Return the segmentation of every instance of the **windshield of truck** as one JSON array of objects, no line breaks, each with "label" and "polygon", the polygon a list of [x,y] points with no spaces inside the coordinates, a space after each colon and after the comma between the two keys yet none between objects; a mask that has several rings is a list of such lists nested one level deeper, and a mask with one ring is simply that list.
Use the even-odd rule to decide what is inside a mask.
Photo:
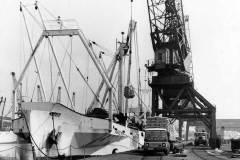
[{"label": "windshield of truck", "polygon": [[201,137],[205,136],[206,138],[207,134],[208,133],[202,132],[197,133],[193,134],[196,136],[194,137]]},{"label": "windshield of truck", "polygon": [[145,141],[150,142],[158,142],[156,141],[160,142],[164,142],[168,141],[167,138],[167,131],[163,130],[146,130],[145,133]]}]

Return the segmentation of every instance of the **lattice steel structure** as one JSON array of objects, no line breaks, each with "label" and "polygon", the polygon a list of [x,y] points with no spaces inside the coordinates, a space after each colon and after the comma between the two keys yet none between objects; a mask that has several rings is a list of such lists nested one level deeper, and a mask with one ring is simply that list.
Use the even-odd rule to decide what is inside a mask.
[{"label": "lattice steel structure", "polygon": [[[152,116],[162,114],[162,116],[168,117],[180,120],[202,121],[208,128],[210,132],[211,143],[209,144],[213,147],[215,146],[216,132],[216,108],[194,89],[192,74],[188,69],[187,61],[191,55],[189,46],[186,35],[185,24],[182,2],[181,0],[147,0],[152,43],[155,54],[154,56],[154,60],[148,62],[146,66],[149,72],[155,72],[149,81],[149,84],[152,89]],[[163,102],[160,104],[159,98]],[[181,137],[181,128],[179,133]]]},{"label": "lattice steel structure", "polygon": [[184,60],[188,54],[188,47],[187,40],[185,34],[185,29],[183,12],[180,1],[170,0],[149,0],[148,3],[149,19],[150,21],[151,37],[154,51],[156,52],[155,56],[155,60],[163,62],[170,67],[178,68],[183,71],[185,71],[184,64]]}]

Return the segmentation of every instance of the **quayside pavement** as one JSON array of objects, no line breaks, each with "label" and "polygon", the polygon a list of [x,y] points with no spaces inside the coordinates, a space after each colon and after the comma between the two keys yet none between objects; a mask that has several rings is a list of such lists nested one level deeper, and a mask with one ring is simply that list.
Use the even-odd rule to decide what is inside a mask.
[{"label": "quayside pavement", "polygon": [[118,153],[110,155],[101,156],[97,157],[86,158],[86,160],[226,160],[230,159],[235,160],[240,160],[240,156],[239,158],[233,158],[231,157],[232,155],[229,151],[219,152],[215,150],[210,150],[209,148],[199,147],[187,146],[184,151],[183,154],[171,154],[171,153],[167,156],[166,156],[161,153],[155,154],[151,153],[147,153],[141,150],[139,150],[128,152]]}]

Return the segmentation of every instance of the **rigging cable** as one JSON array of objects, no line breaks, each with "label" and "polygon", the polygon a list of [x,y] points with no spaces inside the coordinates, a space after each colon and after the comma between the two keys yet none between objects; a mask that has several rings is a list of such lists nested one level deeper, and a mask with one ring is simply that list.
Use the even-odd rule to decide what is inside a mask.
[{"label": "rigging cable", "polygon": [[[34,62],[37,72],[37,73],[39,80],[42,90],[44,98],[45,101],[46,99],[43,83],[42,82],[40,73],[39,68],[37,63],[36,58],[37,57],[33,56]],[[25,16],[24,12],[21,8],[20,10],[22,13],[22,14],[24,21],[25,26],[28,38],[32,53],[33,51],[33,47],[29,32]],[[20,6],[22,9],[21,5],[20,3]]]},{"label": "rigging cable", "polygon": [[[88,86],[91,91],[94,95],[96,98],[97,96],[97,101],[99,102],[101,106],[103,106],[98,97],[95,93],[90,86],[88,82],[89,78],[88,80],[89,68],[89,57],[88,55],[87,64],[88,64],[87,67],[87,74],[86,79],[83,75],[80,70],[79,71],[77,70],[83,79],[84,81]],[[67,54],[71,62],[75,67],[76,68],[78,68],[79,69],[74,61],[73,60],[72,55],[71,57],[71,52],[69,53],[67,49],[64,47],[63,46],[63,42],[59,39],[58,39],[62,47],[66,49],[66,53],[64,54]],[[85,95],[86,95],[88,94],[83,94],[84,98],[83,96],[82,107],[84,104],[85,102],[86,104],[86,100]],[[82,86],[85,88],[83,88],[84,92],[86,90],[87,92],[86,87],[87,86]]]},{"label": "rigging cable", "polygon": [[46,26],[43,19],[42,15],[38,6],[38,1],[36,1],[34,5],[35,5],[35,10],[37,10],[40,17],[41,22],[44,29],[45,30],[46,30]]},{"label": "rigging cable", "polygon": [[[108,76],[108,71],[110,75],[109,76],[109,81],[111,82],[113,78],[115,69],[117,62],[116,57],[114,57],[113,61],[114,59],[113,64],[111,61],[111,64],[110,64],[108,69],[110,69],[105,71]],[[109,90],[106,86],[105,92],[103,96],[102,101],[103,105],[105,102],[106,104],[108,100],[106,100],[106,98]],[[97,94],[99,95],[100,91],[101,90],[98,90]],[[114,98],[116,98],[114,92],[113,93]],[[103,85],[103,79],[102,82],[100,85]],[[113,102],[115,106],[114,99],[113,101]],[[101,88],[97,88],[99,89]]]},{"label": "rigging cable", "polygon": [[136,54],[135,53],[136,57],[136,67],[138,86],[137,85],[138,92],[140,99],[138,97],[138,104],[140,108],[141,111],[142,109],[142,104],[140,100],[141,98],[142,100],[141,85],[141,71],[139,61],[139,51],[138,40],[138,36],[137,27],[134,35],[135,46],[135,50]]},{"label": "rigging cable", "polygon": [[[118,83],[118,72],[116,72],[114,79],[113,77],[113,81],[112,85],[113,83],[113,88],[117,88],[119,87],[117,87]],[[116,96],[115,92],[113,92],[113,96],[115,101],[114,105],[115,103],[115,107],[116,111],[120,112],[119,111],[117,105],[118,105]],[[115,84],[116,87],[114,87],[114,82]],[[115,89],[116,93],[118,91]]]},{"label": "rigging cable", "polygon": [[[60,65],[62,68],[64,61],[64,60],[68,52],[68,48],[71,47],[72,43],[70,38],[70,40],[68,44],[67,43],[67,47],[65,47],[62,41],[60,40],[62,39],[57,38],[58,42],[59,40],[60,45],[65,51],[64,56],[61,62],[61,65]],[[52,94],[51,92],[51,97],[52,95],[54,90],[55,90],[58,78],[58,76],[54,84]],[[53,43],[53,37],[52,39],[52,45]],[[50,51],[49,52],[50,54]],[[71,52],[70,53],[71,55]]]},{"label": "rigging cable", "polygon": [[74,109],[71,99],[71,98],[67,89],[66,83],[63,76],[61,71],[60,66],[57,59],[53,46],[48,37],[48,41],[49,41],[53,56],[55,60],[55,62],[57,66],[59,72],[58,72],[62,80],[62,82],[66,91],[68,98],[69,101],[72,109]]},{"label": "rigging cable", "polygon": [[[37,82],[37,79],[38,75],[35,79],[33,92],[32,93],[31,99],[33,99],[33,98],[35,91],[37,84],[36,86]],[[40,62],[39,67],[41,67],[43,56],[43,54],[41,54]],[[45,40],[43,47],[44,50],[46,43],[46,42]],[[37,74],[38,74],[38,73],[37,72]],[[45,98],[45,100],[46,100],[46,99]]]},{"label": "rigging cable", "polygon": [[80,70],[76,64],[73,60],[69,53],[67,53],[67,54],[75,67],[77,71],[84,81],[92,93],[100,104],[102,106],[104,105],[100,102],[99,98],[95,93],[91,87],[88,82],[88,79],[85,78],[83,74],[82,74]]},{"label": "rigging cable", "polygon": [[[52,51],[53,57],[57,66],[59,73],[60,76],[62,80],[62,82],[67,94],[68,100],[70,103],[72,109],[74,110],[73,104],[71,98],[71,97],[67,88],[67,86],[65,80],[61,71],[60,64],[59,66],[58,60],[55,53],[53,46],[48,36],[47,38],[49,43]],[[40,18],[42,22],[42,26],[43,24],[45,31],[46,29],[46,27],[44,22],[43,19],[42,15],[39,8],[37,4],[37,0],[35,4],[35,9],[38,11]]]},{"label": "rigging cable", "polygon": [[147,109],[151,112],[151,109],[144,103],[142,99],[141,100],[138,94],[135,90],[134,88],[135,95],[136,94],[141,101],[142,103],[145,107]]},{"label": "rigging cable", "polygon": [[[51,95],[49,101],[50,103],[52,95],[54,91],[53,80],[53,75],[52,71],[53,73],[52,68],[52,58],[53,58],[50,53],[50,48],[48,43],[48,49],[49,57],[48,55],[49,59],[49,63],[50,67],[49,70],[50,68],[50,74],[51,88]],[[52,44],[53,42],[53,37],[52,39]],[[53,100],[54,102],[54,98],[53,96]]]},{"label": "rigging cable", "polygon": [[[22,33],[24,30],[22,26],[24,26],[22,20],[22,16],[23,15],[19,14],[20,25],[19,29],[20,35],[20,54],[19,61],[20,59],[19,65],[20,63],[20,69],[19,67],[20,71],[19,71],[20,73],[22,69],[23,71],[24,66],[22,65],[25,64],[26,59],[25,54],[26,53],[25,48],[25,44],[24,40],[23,33]],[[27,85],[28,87],[27,79],[25,79],[25,84],[26,82],[25,87],[26,85],[25,90],[26,95],[28,93],[28,89]],[[22,12],[21,2],[20,5],[20,12]]]},{"label": "rigging cable", "polygon": [[[68,102],[70,102],[71,107],[74,111],[74,108],[71,97],[67,88],[67,86],[61,70],[60,66],[59,66],[57,58],[52,44],[48,36],[47,40],[48,39],[52,52],[53,56],[54,59],[58,69],[60,77],[61,77],[63,85],[66,91],[68,99]],[[41,19],[42,23],[44,27],[45,30],[46,28],[46,27],[44,23],[42,15],[39,8],[38,9],[37,3],[36,1],[35,5],[36,3],[35,9],[38,10],[39,15]]]},{"label": "rigging cable", "polygon": [[11,112],[12,114],[13,108],[13,104],[8,111],[3,117],[7,117]]},{"label": "rigging cable", "polygon": [[[44,29],[40,22],[35,18],[25,5],[21,4],[22,7],[23,5],[23,7],[32,18],[38,25],[41,29]],[[21,12],[21,7],[20,10]]]},{"label": "rigging cable", "polygon": [[57,18],[50,10],[45,7],[42,3],[38,2],[38,4],[40,4],[43,9],[45,9],[46,12],[55,19],[57,19]]},{"label": "rigging cable", "polygon": [[[88,84],[89,82],[89,73],[90,63],[89,65],[90,61],[89,55],[87,55],[87,60],[86,73],[85,77],[86,75],[86,81]],[[87,98],[88,100],[87,96],[88,98],[87,94],[88,96],[88,91],[85,85],[84,87],[83,85],[84,89],[83,87],[83,92],[85,92],[83,101],[83,105],[81,106],[85,107],[83,106],[87,106]],[[98,95],[97,97],[95,94],[95,96],[97,100],[98,102],[99,100]],[[94,94],[96,93],[94,92],[93,92]],[[84,78],[85,79],[84,77],[81,78]]]},{"label": "rigging cable", "polygon": [[[70,48],[68,47],[66,48],[64,47],[63,46],[63,42],[59,39],[58,39],[62,47],[64,48],[65,48],[65,50],[65,54],[63,60],[64,60],[66,55],[68,55],[69,58],[71,62],[75,67],[77,71],[83,79],[84,81],[87,85],[91,91],[97,99],[101,105],[102,106],[103,106],[101,102],[100,102],[98,97],[92,89],[88,82],[88,75],[87,78],[86,79],[84,75],[83,75],[74,61],[71,55],[71,53],[69,53],[67,48]],[[87,76],[89,71],[89,66],[87,66],[87,72],[88,70],[87,74]],[[63,65],[63,61],[62,60],[61,66]],[[54,89],[55,87],[57,85],[54,85]],[[88,60],[89,62],[89,58],[88,56]],[[71,43],[67,45],[69,45],[72,43],[68,42]],[[89,64],[89,63],[90,62],[86,63]]]},{"label": "rigging cable", "polygon": [[[51,101],[51,98],[53,98],[53,94],[55,89],[57,85],[58,79],[60,75],[60,72],[58,72],[56,80],[54,83],[51,94],[49,101]],[[66,50],[65,51],[63,58],[61,62],[60,67],[62,67],[66,56],[67,55],[69,46],[70,46],[70,41],[68,45],[67,44],[68,47],[64,48],[66,47],[62,47]],[[52,39],[52,45],[53,43],[53,37]],[[51,52],[53,51],[49,51],[49,55],[50,53]],[[51,76],[52,74],[52,69],[51,71]],[[50,42],[49,45],[50,47]],[[53,59],[53,56],[52,57]]]},{"label": "rigging cable", "polygon": [[[68,74],[69,72],[68,79],[69,77],[68,82],[68,91],[70,89],[71,75],[71,64],[72,66],[71,61],[70,59],[69,64],[69,70]],[[70,48],[71,46],[70,51],[70,56],[72,56],[72,36],[70,37],[71,41],[71,45]]]}]

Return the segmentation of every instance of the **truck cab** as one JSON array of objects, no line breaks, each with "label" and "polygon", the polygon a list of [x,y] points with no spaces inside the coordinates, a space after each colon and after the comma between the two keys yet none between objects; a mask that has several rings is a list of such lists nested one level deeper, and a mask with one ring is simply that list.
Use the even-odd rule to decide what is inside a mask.
[{"label": "truck cab", "polygon": [[240,152],[240,138],[238,139],[231,139],[231,149],[233,153]]},{"label": "truck cab", "polygon": [[194,145],[197,146],[202,145],[200,144],[207,146],[208,144],[208,133],[206,132],[197,132],[194,134],[195,140],[194,141]]},{"label": "truck cab", "polygon": [[166,129],[162,128],[148,128],[146,129],[145,130],[145,137],[143,149],[146,151],[164,152],[167,156],[170,150],[170,146],[168,138],[168,131]]}]

